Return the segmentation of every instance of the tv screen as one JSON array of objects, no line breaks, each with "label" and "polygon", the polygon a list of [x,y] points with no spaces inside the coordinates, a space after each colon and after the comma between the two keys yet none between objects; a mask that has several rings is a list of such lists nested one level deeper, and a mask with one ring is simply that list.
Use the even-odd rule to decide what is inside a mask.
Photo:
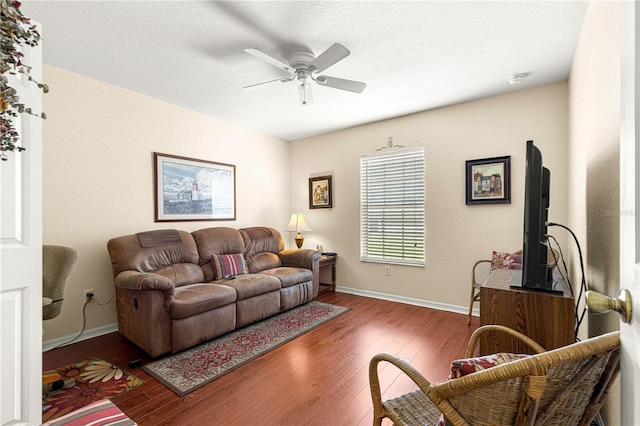
[{"label": "tv screen", "polygon": [[552,268],[548,261],[547,229],[550,187],[550,171],[544,166],[541,152],[531,140],[526,142],[526,150],[524,216],[523,254],[522,283],[513,283],[511,287],[520,287],[528,289],[555,292],[553,279]]}]

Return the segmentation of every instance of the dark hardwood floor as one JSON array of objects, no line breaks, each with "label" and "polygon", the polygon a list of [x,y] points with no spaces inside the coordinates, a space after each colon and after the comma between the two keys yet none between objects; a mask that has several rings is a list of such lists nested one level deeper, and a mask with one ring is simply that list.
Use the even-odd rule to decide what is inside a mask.
[{"label": "dark hardwood floor", "polygon": [[[140,358],[145,362],[150,359],[118,333],[109,334],[47,352],[43,357],[45,370],[63,366],[88,357],[102,358],[139,377],[146,384],[111,400],[123,411],[140,425],[371,425],[372,409],[368,381],[368,364],[372,356],[380,352],[387,352],[407,360],[433,382],[447,379],[451,360],[462,357],[471,333],[478,327],[478,318],[469,326],[464,315],[341,293],[326,293],[317,300],[351,308],[349,312],[319,327],[183,397],[179,396],[156,380],[141,368],[128,368],[129,361]],[[391,366],[381,368],[381,380],[386,399],[414,389],[412,383]]]}]

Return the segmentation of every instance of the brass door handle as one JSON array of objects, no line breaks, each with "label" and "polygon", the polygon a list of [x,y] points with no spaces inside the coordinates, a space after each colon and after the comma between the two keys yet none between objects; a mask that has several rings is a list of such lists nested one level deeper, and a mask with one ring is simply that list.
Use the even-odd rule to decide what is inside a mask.
[{"label": "brass door handle", "polygon": [[586,300],[586,304],[589,312],[594,313],[605,313],[612,310],[619,313],[623,322],[628,323],[631,321],[632,313],[632,301],[630,292],[626,289],[621,289],[617,298],[611,298],[598,292],[591,290],[586,292],[585,296]]}]

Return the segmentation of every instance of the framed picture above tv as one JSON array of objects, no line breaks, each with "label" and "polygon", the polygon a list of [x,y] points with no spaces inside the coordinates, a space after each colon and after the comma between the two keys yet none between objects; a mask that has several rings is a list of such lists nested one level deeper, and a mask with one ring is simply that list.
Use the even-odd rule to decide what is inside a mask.
[{"label": "framed picture above tv", "polygon": [[504,156],[466,161],[466,205],[481,204],[496,204],[500,203],[509,204],[511,200],[510,175],[510,156]]},{"label": "framed picture above tv", "polygon": [[176,221],[223,220],[236,220],[235,183],[235,165],[220,163],[166,154],[154,153],[154,182],[155,204],[155,222]]}]

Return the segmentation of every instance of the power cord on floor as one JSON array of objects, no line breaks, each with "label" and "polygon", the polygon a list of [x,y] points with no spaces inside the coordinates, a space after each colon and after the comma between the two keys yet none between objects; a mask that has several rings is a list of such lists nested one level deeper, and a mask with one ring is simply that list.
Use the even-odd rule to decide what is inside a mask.
[{"label": "power cord on floor", "polygon": [[100,303],[95,297],[92,293],[88,293],[85,301],[83,305],[82,312],[83,320],[82,327],[79,333],[69,341],[63,342],[42,352],[45,353],[50,351],[72,343],[79,339],[86,330],[86,321],[87,323],[86,309],[87,305],[93,302],[100,306],[104,306],[111,303],[115,297],[115,295],[111,297],[109,301],[105,303]]}]

